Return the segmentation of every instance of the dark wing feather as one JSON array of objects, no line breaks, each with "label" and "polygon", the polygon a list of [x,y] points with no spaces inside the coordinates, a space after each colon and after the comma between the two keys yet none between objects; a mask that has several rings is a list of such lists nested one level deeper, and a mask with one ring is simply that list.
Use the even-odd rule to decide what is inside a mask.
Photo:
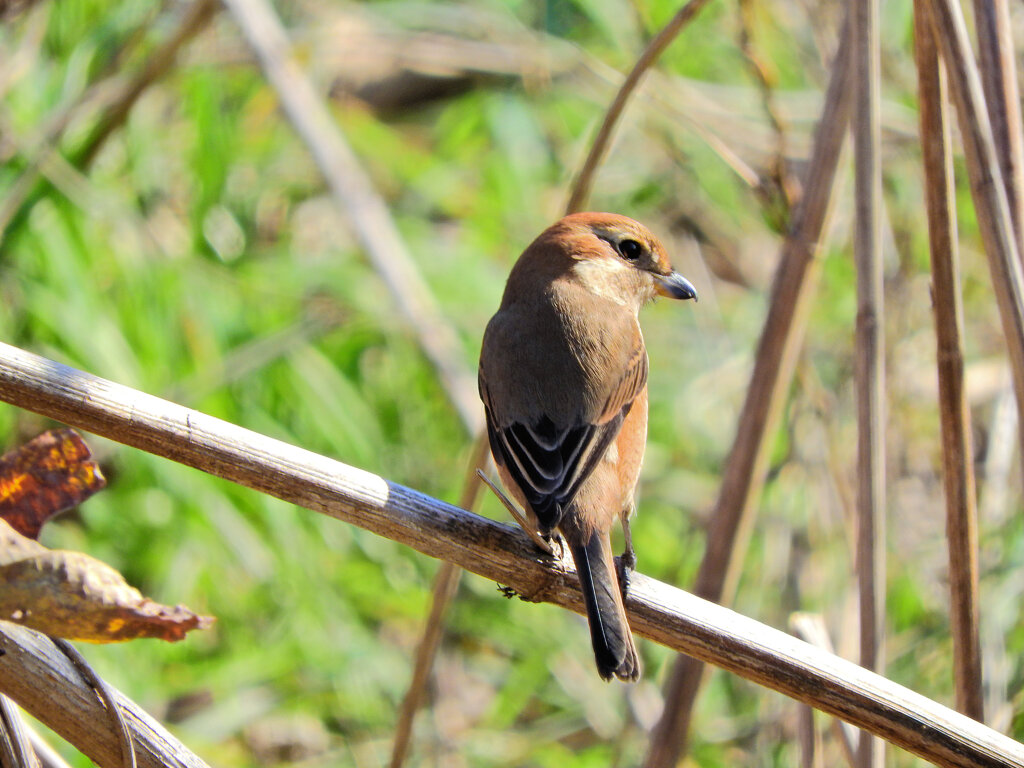
[{"label": "dark wing feather", "polygon": [[494,458],[505,467],[525,496],[536,516],[543,531],[550,532],[559,524],[563,507],[570,501],[601,459],[619,432],[624,418],[630,407],[629,402],[616,417],[600,425],[586,424],[563,430],[558,435],[558,440],[552,441],[553,424],[545,416],[534,428],[515,422],[502,430],[494,426],[489,409],[487,413],[488,433]]},{"label": "dark wing feather", "polygon": [[490,446],[496,462],[505,467],[526,498],[544,532],[550,532],[559,524],[564,506],[573,498],[617,436],[634,400],[646,384],[648,370],[646,353],[641,341],[633,350],[623,375],[604,403],[596,421],[561,428],[544,414],[533,425],[518,421],[502,426],[495,421],[485,381],[481,374],[479,383],[485,411]]}]

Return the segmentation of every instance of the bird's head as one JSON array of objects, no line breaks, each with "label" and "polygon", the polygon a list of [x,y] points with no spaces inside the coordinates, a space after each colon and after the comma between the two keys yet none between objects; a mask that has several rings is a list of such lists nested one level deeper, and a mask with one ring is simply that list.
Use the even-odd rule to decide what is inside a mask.
[{"label": "bird's head", "polygon": [[648,228],[633,219],[616,214],[587,212],[570,214],[543,232],[523,255],[533,262],[546,261],[553,266],[558,261],[567,266],[567,277],[592,293],[637,308],[658,295],[676,299],[697,299],[697,292],[690,282],[672,268],[663,246]]}]

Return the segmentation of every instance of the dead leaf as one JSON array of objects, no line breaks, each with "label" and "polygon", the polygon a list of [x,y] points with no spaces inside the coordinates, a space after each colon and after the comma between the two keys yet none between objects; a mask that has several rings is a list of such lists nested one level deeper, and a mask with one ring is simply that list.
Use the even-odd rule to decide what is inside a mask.
[{"label": "dead leaf", "polygon": [[48,431],[0,457],[0,517],[8,522],[17,531],[33,539],[37,538],[42,525],[56,514],[79,504],[105,486],[105,481],[97,464],[91,460],[91,452],[79,434],[69,427]]},{"label": "dead leaf", "polygon": [[6,521],[0,519],[0,566],[38,554],[49,551],[46,547],[14,530]]},{"label": "dead leaf", "polygon": [[111,567],[83,553],[58,550],[47,550],[0,566],[0,617],[54,636],[99,643],[117,642],[146,637],[175,641],[183,639],[189,630],[210,627],[214,617],[196,615],[183,606],[168,607],[146,598]]}]

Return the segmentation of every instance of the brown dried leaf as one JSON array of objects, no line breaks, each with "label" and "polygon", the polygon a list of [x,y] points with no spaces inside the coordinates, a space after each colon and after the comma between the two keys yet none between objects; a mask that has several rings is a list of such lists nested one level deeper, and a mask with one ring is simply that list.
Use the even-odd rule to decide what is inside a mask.
[{"label": "brown dried leaf", "polygon": [[25,536],[15,530],[4,520],[0,518],[0,566],[38,554],[49,551],[49,550],[32,539]]},{"label": "brown dried leaf", "polygon": [[189,630],[210,627],[214,617],[196,615],[183,606],[169,607],[150,600],[128,584],[116,570],[83,553],[57,550],[46,551],[0,566],[0,617],[54,636],[100,643],[116,642],[146,637],[175,641],[183,639]]},{"label": "brown dried leaf", "polygon": [[33,539],[37,538],[42,525],[49,519],[60,512],[77,505],[104,487],[105,481],[97,464],[91,460],[91,453],[79,434],[72,429],[64,428],[48,431],[0,457],[0,517],[8,522],[17,531]]}]

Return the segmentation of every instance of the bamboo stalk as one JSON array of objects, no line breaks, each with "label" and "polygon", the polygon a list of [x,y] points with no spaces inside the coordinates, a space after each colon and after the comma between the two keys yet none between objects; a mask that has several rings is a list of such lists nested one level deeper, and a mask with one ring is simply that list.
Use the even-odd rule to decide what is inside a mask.
[{"label": "bamboo stalk", "polygon": [[[775,433],[793,376],[806,325],[807,314],[820,269],[819,244],[832,198],[832,188],[848,125],[851,104],[847,23],[841,36],[805,182],[803,195],[791,230],[783,244],[773,285],[770,304],[758,346],[748,389],[711,517],[706,547],[694,587],[695,594],[716,602],[728,602],[733,595],[766,473],[770,440]],[[648,768],[674,768],[685,749],[691,715],[703,674],[703,665],[691,657],[679,656],[664,690],[665,706],[653,734],[644,765]]]},{"label": "bamboo stalk", "polygon": [[[187,465],[351,523],[509,586],[529,600],[550,602],[584,614],[585,609],[569,559],[555,562],[539,553],[522,531],[459,509],[375,475],[214,418],[0,343],[0,399],[68,424]],[[790,635],[638,573],[634,575],[626,602],[634,632],[681,652],[685,652],[855,724],[940,766],[1024,766],[1024,745],[863,668],[800,641]],[[48,672],[38,668],[33,678],[14,668],[13,657],[35,666],[34,653],[15,649],[11,636],[25,637],[23,628],[0,623],[0,688],[35,714],[54,717],[54,699],[38,685]],[[95,732],[101,714],[70,720]],[[71,673],[93,707],[100,707],[94,693]],[[117,749],[113,735],[103,731],[109,748]],[[139,741],[141,765],[151,764]]]},{"label": "bamboo stalk", "polygon": [[979,631],[978,594],[977,512],[969,411],[964,384],[963,333],[963,305],[960,288],[952,162],[946,99],[946,77],[938,55],[928,3],[917,1],[914,6],[915,56],[918,70],[920,125],[933,287],[933,307],[936,332],[940,414],[949,563],[950,605],[954,658],[954,677],[958,710],[979,721],[983,720],[982,670]]},{"label": "bamboo stalk", "polygon": [[[858,0],[851,6],[855,103],[852,124],[854,146],[855,186],[854,257],[857,275],[856,357],[857,453],[857,552],[856,565],[859,593],[860,665],[879,672],[884,666],[885,588],[885,420],[884,301],[880,219],[881,191],[881,164],[880,160],[878,0]],[[881,767],[884,760],[884,743],[863,731],[857,747],[856,765],[863,768]]]}]

